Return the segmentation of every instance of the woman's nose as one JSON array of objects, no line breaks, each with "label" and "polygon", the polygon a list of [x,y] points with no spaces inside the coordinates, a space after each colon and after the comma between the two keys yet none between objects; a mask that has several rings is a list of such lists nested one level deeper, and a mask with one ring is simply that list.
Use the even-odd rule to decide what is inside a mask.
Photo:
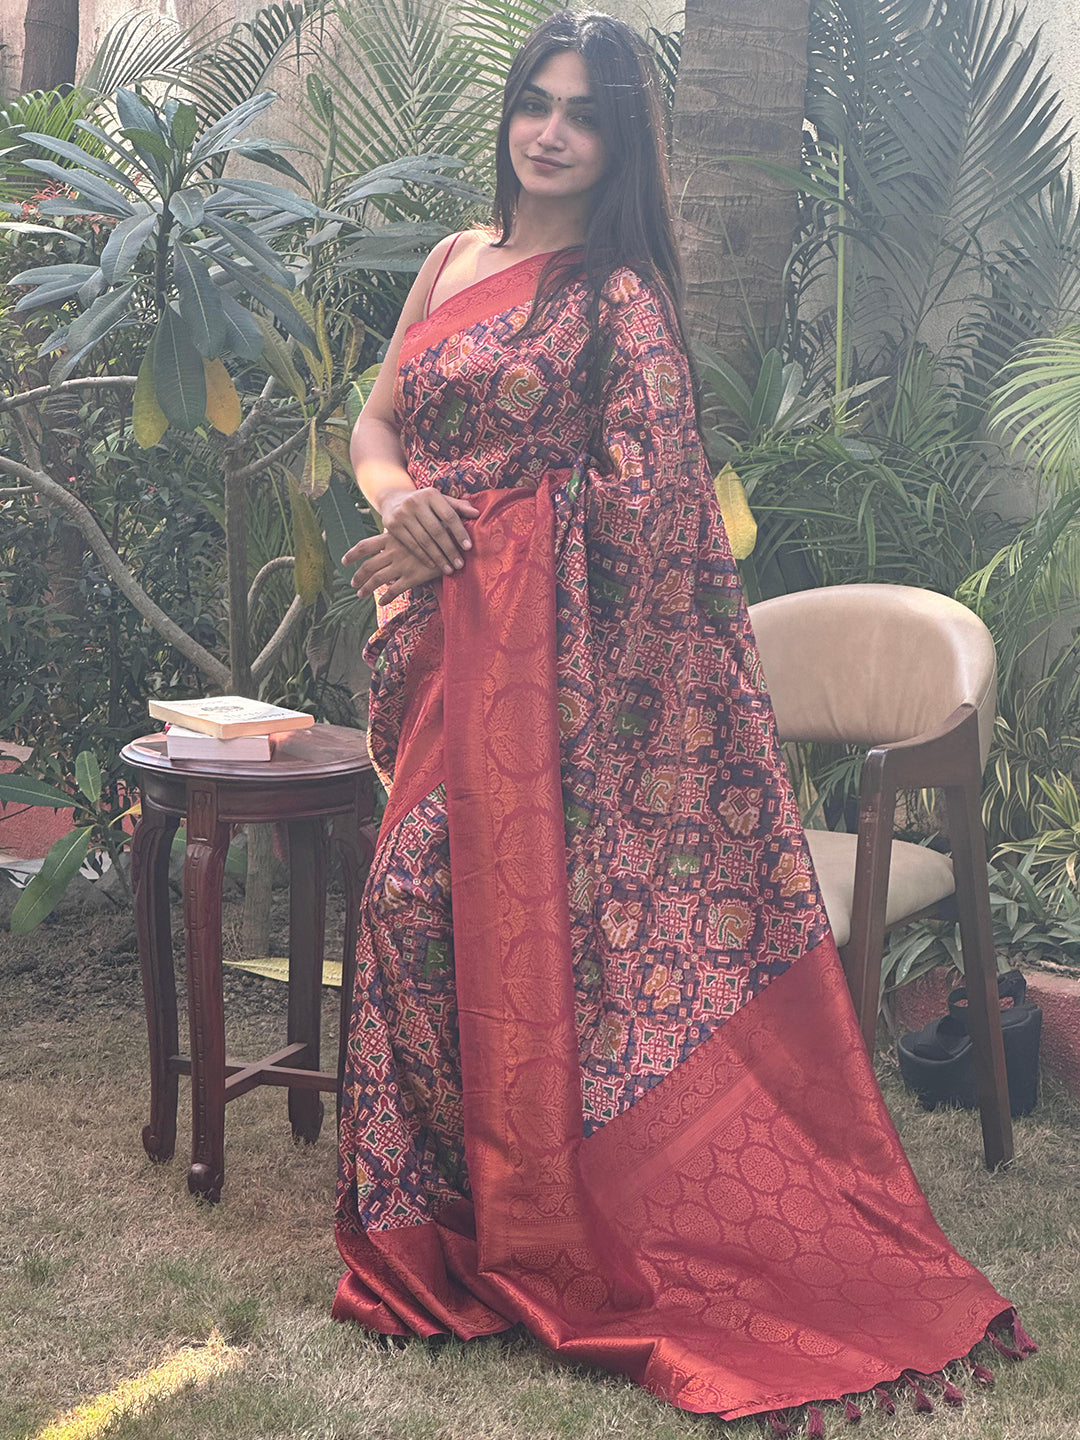
[{"label": "woman's nose", "polygon": [[562,131],[562,119],[556,112],[549,115],[547,123],[538,138],[540,143],[548,147],[553,148],[561,146],[564,142]]}]

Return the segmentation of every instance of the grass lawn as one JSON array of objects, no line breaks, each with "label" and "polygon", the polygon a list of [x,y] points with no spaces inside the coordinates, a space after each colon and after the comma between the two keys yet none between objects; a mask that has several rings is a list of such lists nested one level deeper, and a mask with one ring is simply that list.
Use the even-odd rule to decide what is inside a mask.
[{"label": "grass lawn", "polygon": [[[128,957],[81,1003],[14,1004],[0,1063],[0,1440],[28,1440],[67,1410],[207,1340],[214,1327],[237,1351],[232,1368],[110,1423],[107,1440],[332,1440],[625,1440],[761,1436],[760,1421],[732,1424],[680,1414],[619,1379],[560,1365],[525,1335],[469,1344],[386,1346],[355,1328],[331,1323],[327,1312],[340,1269],[330,1225],[335,1160],[332,1124],[313,1148],[291,1144],[282,1091],[257,1090],[228,1107],[226,1187],[220,1207],[197,1205],[185,1190],[190,1118],[182,1097],[177,1159],[163,1168],[150,1165],[139,1144],[147,1094],[144,1029],[128,939]],[[1012,1364],[990,1351],[983,1358],[998,1377],[993,1391],[966,1384],[966,1406],[917,1416],[906,1398],[894,1418],[868,1407],[859,1433],[865,1437],[903,1436],[1076,1440],[1080,1428],[1080,1106],[1061,1093],[1050,1092],[1035,1116],[1017,1123],[1017,1160],[1007,1173],[992,1177],[982,1169],[976,1116],[922,1113],[902,1092],[888,1058],[880,1066],[885,1092],[914,1165],[945,1232],[1017,1305],[1041,1351],[1025,1364]],[[248,1011],[230,1033],[230,1051],[254,1053],[272,1048],[283,1028],[274,983],[243,978]],[[25,942],[0,935],[0,1005],[4,976],[48,966],[50,930]],[[847,1429],[833,1408],[825,1415],[829,1435]],[[333,1055],[333,997],[328,997],[327,1053]]]}]

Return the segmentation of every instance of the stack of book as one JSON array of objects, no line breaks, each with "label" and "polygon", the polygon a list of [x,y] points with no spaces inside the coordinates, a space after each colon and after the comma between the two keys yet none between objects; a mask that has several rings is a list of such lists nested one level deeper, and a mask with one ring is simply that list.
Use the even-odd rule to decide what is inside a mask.
[{"label": "stack of book", "polygon": [[149,701],[149,713],[153,718],[166,722],[166,753],[170,760],[212,760],[222,762],[268,761],[272,758],[277,741],[287,733],[314,725],[314,717],[305,713],[236,696],[219,696],[192,700]]}]

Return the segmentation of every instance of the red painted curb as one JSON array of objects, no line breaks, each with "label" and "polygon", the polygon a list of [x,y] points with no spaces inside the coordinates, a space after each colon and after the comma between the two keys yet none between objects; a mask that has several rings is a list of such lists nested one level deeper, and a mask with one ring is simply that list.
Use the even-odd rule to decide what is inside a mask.
[{"label": "red painted curb", "polygon": [[[72,828],[71,810],[54,811],[40,806],[24,807],[12,802],[6,805],[0,804],[0,854],[25,859],[39,859],[45,856],[53,843]],[[10,773],[16,770],[20,763],[19,759],[0,757],[0,773]]]}]

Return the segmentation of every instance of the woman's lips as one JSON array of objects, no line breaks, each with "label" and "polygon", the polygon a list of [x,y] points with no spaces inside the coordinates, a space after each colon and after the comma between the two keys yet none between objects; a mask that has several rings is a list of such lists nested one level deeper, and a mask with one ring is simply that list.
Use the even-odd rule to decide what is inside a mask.
[{"label": "woman's lips", "polygon": [[542,169],[549,170],[555,170],[569,167],[563,163],[539,157],[527,157],[535,165]]}]

